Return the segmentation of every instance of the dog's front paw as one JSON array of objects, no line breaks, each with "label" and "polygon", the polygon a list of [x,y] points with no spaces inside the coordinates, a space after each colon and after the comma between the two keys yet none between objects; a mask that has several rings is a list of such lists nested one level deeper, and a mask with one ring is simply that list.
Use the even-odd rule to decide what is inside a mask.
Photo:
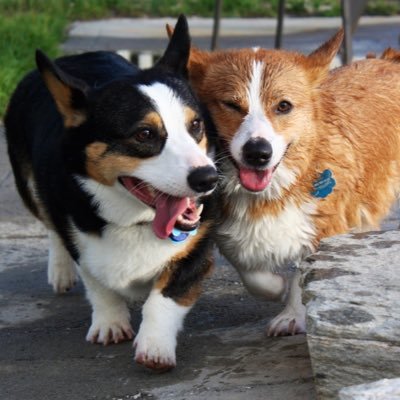
[{"label": "dog's front paw", "polygon": [[305,317],[305,312],[301,310],[294,311],[293,309],[285,309],[268,324],[267,329],[267,336],[279,336],[294,335],[306,332]]},{"label": "dog's front paw", "polygon": [[134,332],[128,319],[119,319],[115,318],[93,318],[93,320],[86,337],[86,340],[92,343],[100,343],[104,345],[107,345],[111,343],[119,343],[123,341],[132,340],[134,336]]},{"label": "dog's front paw", "polygon": [[142,329],[140,329],[138,334],[135,339],[134,346],[136,348],[135,359],[136,362],[146,367],[159,372],[165,372],[172,369],[176,366],[176,358],[175,353],[176,341],[166,337],[153,336],[144,334]]}]

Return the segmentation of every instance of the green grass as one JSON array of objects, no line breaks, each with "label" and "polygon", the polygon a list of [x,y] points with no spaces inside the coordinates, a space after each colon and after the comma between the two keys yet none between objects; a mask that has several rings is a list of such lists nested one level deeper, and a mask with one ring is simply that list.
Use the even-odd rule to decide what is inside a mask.
[{"label": "green grass", "polygon": [[39,14],[30,12],[8,16],[0,14],[0,117],[4,114],[5,108],[11,93],[14,89],[17,83],[25,73],[34,67],[34,49],[40,48],[53,57],[58,54],[58,45],[63,36],[64,29],[67,22],[66,17],[53,18],[48,14]]},{"label": "green grass", "polygon": [[[63,41],[68,23],[76,19],[90,19],[119,16],[144,17],[176,16],[182,14],[209,17],[213,15],[214,5],[214,0],[0,0],[0,119],[3,115],[10,95],[23,75],[34,67],[34,50],[39,47],[52,57],[59,55],[59,44]],[[223,17],[271,17],[276,15],[278,0],[223,0]],[[339,0],[287,0],[287,14],[300,15],[339,15]],[[400,5],[398,0],[369,0],[367,13],[386,15],[400,13]]]}]

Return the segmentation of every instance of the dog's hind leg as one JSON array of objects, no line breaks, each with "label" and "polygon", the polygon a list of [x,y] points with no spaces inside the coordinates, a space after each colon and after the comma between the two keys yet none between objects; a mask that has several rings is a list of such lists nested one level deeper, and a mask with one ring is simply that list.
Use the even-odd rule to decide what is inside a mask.
[{"label": "dog's hind leg", "polygon": [[76,283],[78,279],[74,261],[66,249],[57,233],[52,230],[48,230],[49,242],[48,272],[48,282],[53,288],[54,292],[59,293],[64,293],[69,291]]},{"label": "dog's hind leg", "polygon": [[302,303],[301,294],[301,289],[299,283],[301,274],[299,270],[297,269],[292,278],[286,305],[283,311],[278,315],[268,324],[267,331],[267,336],[272,336],[293,335],[306,332],[305,319],[305,307]]},{"label": "dog's hind leg", "polygon": [[87,296],[93,308],[91,325],[87,334],[86,340],[92,343],[101,343],[105,345],[112,343],[118,343],[127,340],[131,340],[134,335],[130,322],[130,313],[125,300],[118,293],[103,286],[101,282],[94,277],[84,268],[80,267],[80,274],[85,286]]}]

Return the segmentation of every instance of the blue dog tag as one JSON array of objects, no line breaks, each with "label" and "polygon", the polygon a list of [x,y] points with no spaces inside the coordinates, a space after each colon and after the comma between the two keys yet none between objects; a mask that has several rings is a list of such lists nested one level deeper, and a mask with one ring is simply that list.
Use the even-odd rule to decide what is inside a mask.
[{"label": "blue dog tag", "polygon": [[191,231],[182,231],[178,229],[174,228],[169,237],[171,241],[175,243],[179,243],[185,241],[189,236],[193,236],[197,234],[197,229],[195,229]]},{"label": "blue dog tag", "polygon": [[315,197],[320,198],[324,198],[328,196],[333,190],[336,184],[336,182],[334,178],[331,170],[327,169],[320,174],[320,176],[313,182],[314,191],[310,193]]}]

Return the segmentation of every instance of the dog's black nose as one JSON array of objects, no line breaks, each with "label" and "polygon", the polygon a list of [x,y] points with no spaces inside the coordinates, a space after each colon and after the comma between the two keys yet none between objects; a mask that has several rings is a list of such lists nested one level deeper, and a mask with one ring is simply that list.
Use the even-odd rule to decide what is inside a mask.
[{"label": "dog's black nose", "polygon": [[243,159],[248,165],[255,167],[265,167],[271,159],[273,151],[271,145],[268,141],[263,138],[259,137],[260,138],[253,138],[247,141],[243,147],[242,151]]},{"label": "dog's black nose", "polygon": [[218,176],[217,172],[215,168],[211,166],[206,166],[202,167],[198,167],[192,170],[188,176],[187,180],[190,187],[195,191],[200,193],[203,192],[207,192],[215,188],[218,180]]}]

